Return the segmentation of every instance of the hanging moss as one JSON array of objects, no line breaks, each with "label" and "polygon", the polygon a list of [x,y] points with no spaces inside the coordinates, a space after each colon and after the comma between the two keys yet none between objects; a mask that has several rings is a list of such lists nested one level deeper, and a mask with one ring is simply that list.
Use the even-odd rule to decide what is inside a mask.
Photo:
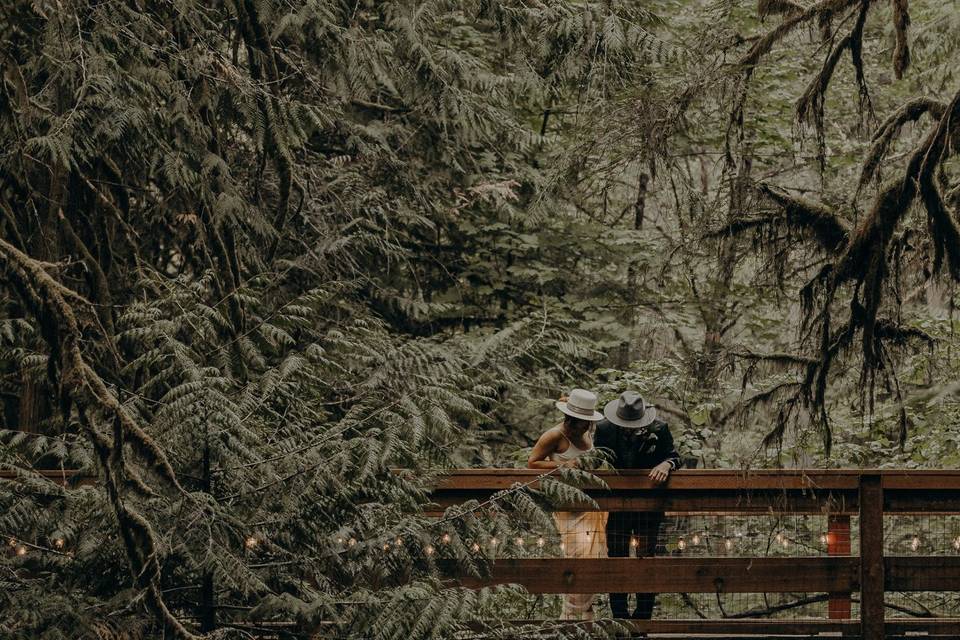
[{"label": "hanging moss", "polygon": [[929,113],[932,118],[937,119],[941,118],[946,108],[945,104],[928,97],[918,97],[908,101],[884,120],[877,129],[872,138],[871,146],[865,156],[857,190],[857,195],[869,182],[880,178],[879,169],[891,146],[900,132],[904,124],[918,120],[924,115]]},{"label": "hanging moss", "polygon": [[908,0],[892,0],[893,12],[893,17],[895,32],[895,46],[893,54],[893,60],[895,77],[900,80],[910,63],[910,54],[907,31],[910,24],[910,17],[908,11]]}]

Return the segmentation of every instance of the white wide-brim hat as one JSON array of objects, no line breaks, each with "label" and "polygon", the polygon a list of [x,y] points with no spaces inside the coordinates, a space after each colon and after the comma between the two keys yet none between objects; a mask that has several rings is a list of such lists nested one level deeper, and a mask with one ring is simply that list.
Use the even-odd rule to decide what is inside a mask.
[{"label": "white wide-brim hat", "polygon": [[603,419],[604,415],[596,411],[597,397],[593,392],[582,389],[572,389],[566,401],[557,401],[556,406],[561,412],[568,416],[579,419],[595,422]]},{"label": "white wide-brim hat", "polygon": [[652,423],[657,417],[657,412],[655,407],[646,403],[640,395],[632,391],[625,391],[618,398],[606,404],[603,412],[607,420],[616,425],[626,428],[640,428],[645,427]]}]

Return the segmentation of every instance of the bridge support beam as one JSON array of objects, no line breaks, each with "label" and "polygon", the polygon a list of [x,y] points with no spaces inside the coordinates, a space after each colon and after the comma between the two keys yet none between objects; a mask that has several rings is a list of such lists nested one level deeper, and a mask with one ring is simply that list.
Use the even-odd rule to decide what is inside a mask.
[{"label": "bridge support beam", "polygon": [[881,475],[861,475],[859,500],[860,516],[859,520],[860,538],[860,582],[861,598],[860,613],[862,629],[861,634],[862,640],[884,640],[884,594],[885,588],[883,538],[883,488]]}]

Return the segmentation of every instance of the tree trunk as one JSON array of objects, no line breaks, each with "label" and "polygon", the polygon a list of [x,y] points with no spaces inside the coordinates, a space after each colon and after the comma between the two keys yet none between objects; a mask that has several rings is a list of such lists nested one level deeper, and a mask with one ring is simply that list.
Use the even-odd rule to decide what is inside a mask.
[{"label": "tree trunk", "polygon": [[[623,322],[630,328],[627,340],[620,343],[618,357],[618,368],[625,369],[633,359],[634,352],[632,348],[637,328],[637,319],[636,306],[639,300],[637,277],[638,277],[638,258],[632,257],[628,266],[627,279],[627,304],[623,314]],[[641,172],[638,179],[638,190],[634,208],[634,230],[638,231],[642,229],[645,213],[645,205],[648,192],[649,177],[647,173]]]}]

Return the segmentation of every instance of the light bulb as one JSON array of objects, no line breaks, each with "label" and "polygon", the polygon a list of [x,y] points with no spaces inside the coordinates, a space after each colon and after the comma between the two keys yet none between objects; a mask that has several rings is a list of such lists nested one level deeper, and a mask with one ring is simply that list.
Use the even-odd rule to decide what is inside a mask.
[{"label": "light bulb", "polygon": [[351,537],[348,541],[348,546],[352,547],[356,545],[357,544],[357,540],[355,538]]},{"label": "light bulb", "polygon": [[684,550],[686,546],[686,542],[683,538],[679,538],[677,544],[677,548],[682,551]]},{"label": "light bulb", "polygon": [[60,538],[56,538],[53,542],[55,548],[57,549],[61,549],[64,547],[65,543],[64,539]]},{"label": "light bulb", "polygon": [[14,547],[17,545],[17,541],[15,538],[11,537],[8,541],[9,546]]},{"label": "light bulb", "polygon": [[775,537],[777,543],[782,543],[784,538],[782,534],[781,533],[777,533]]},{"label": "light bulb", "polygon": [[631,537],[630,542],[630,546],[634,548],[638,546],[639,543],[636,537]]},{"label": "light bulb", "polygon": [[828,538],[826,534],[821,534],[819,537],[820,543],[825,545],[828,544]]},{"label": "light bulb", "polygon": [[784,537],[781,543],[784,548],[788,548],[790,544],[790,540],[788,538]]},{"label": "light bulb", "polygon": [[256,547],[259,541],[254,537],[250,537],[246,538],[245,543],[245,547],[248,549],[252,549]]},{"label": "light bulb", "polygon": [[384,543],[383,548],[384,551],[389,551],[390,548],[390,544],[388,543]]},{"label": "light bulb", "polygon": [[910,546],[911,550],[916,551],[919,549],[921,542],[918,536],[914,536],[910,542]]},{"label": "light bulb", "polygon": [[694,534],[691,539],[692,544],[696,546],[700,544],[701,540],[699,534]]},{"label": "light bulb", "polygon": [[475,553],[479,552],[481,548],[479,544],[475,542],[471,545],[471,550]]},{"label": "light bulb", "polygon": [[341,544],[342,545],[344,541],[344,539],[342,536],[338,536],[336,539],[337,544]]},{"label": "light bulb", "polygon": [[16,555],[19,556],[25,556],[27,553],[27,547],[22,545],[17,547],[16,548]]},{"label": "light bulb", "polygon": [[398,537],[397,537],[394,542],[396,546],[400,546],[404,543],[403,542],[402,538]]},{"label": "light bulb", "polygon": [[519,546],[523,546],[524,544],[524,539],[520,536],[518,536],[515,540],[516,545]]},{"label": "light bulb", "polygon": [[490,540],[491,547],[492,546],[497,546],[499,542],[497,538],[496,537],[492,537]]},{"label": "light bulb", "polygon": [[960,550],[960,536],[959,536],[953,540],[953,547],[958,550]]},{"label": "light bulb", "polygon": [[[537,546],[541,548],[545,546],[545,539],[542,537],[538,537],[538,538],[536,542]],[[960,540],[960,538],[957,539]]]},{"label": "light bulb", "polygon": [[563,543],[561,542],[559,546],[560,551],[565,551],[565,543]]},{"label": "light bulb", "polygon": [[726,538],[724,542],[725,549],[728,551],[732,550],[733,546],[733,542],[730,538]]},{"label": "light bulb", "polygon": [[444,533],[441,539],[442,543],[447,544],[449,544],[451,540],[451,535],[450,537],[449,533]]},{"label": "light bulb", "polygon": [[433,555],[433,554],[435,550],[433,546],[432,545],[428,545],[425,549],[425,553],[429,556]]}]

